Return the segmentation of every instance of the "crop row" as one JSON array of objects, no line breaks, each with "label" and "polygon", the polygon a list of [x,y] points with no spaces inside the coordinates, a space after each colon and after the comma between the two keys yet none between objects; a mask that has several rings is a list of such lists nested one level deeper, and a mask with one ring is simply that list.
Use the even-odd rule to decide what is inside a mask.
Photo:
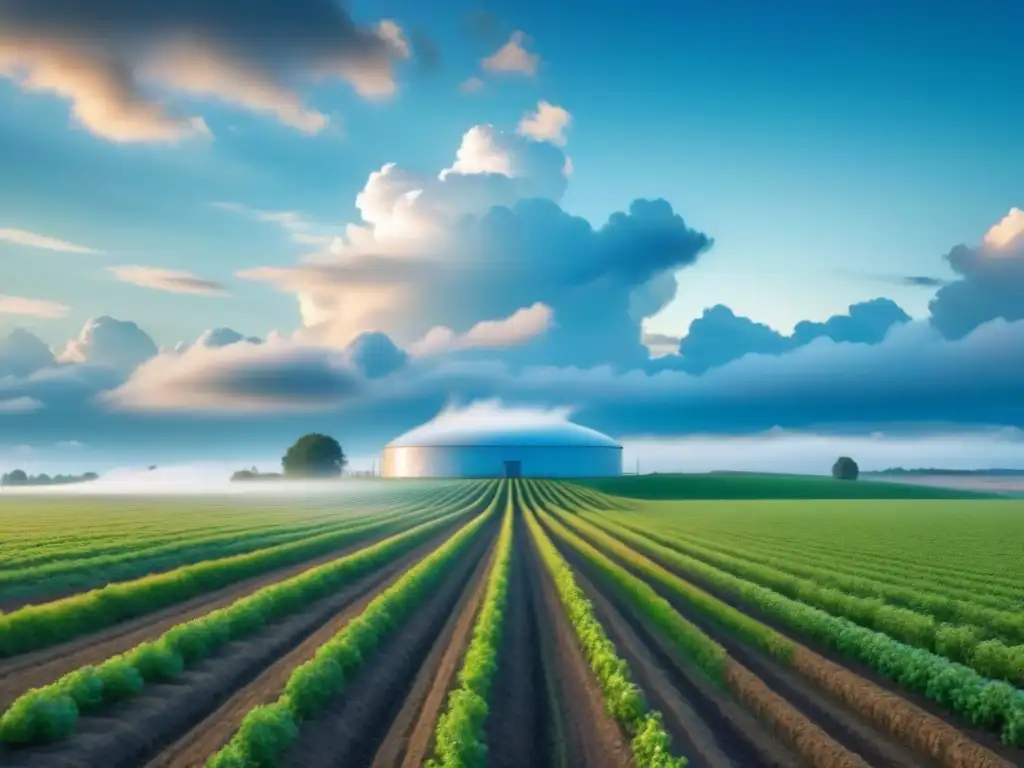
[{"label": "crop row", "polygon": [[[733,539],[743,545],[826,562],[834,561],[839,568],[866,569],[879,574],[906,575],[921,579],[937,578],[950,585],[976,584],[995,588],[1001,596],[1021,597],[1021,573],[1007,570],[1008,558],[998,552],[989,533],[984,548],[980,545],[970,546],[963,540],[972,530],[966,521],[972,517],[963,512],[957,526],[939,530],[935,535],[938,540],[931,548],[920,530],[913,530],[913,537],[900,535],[915,518],[904,520],[902,529],[887,525],[878,525],[878,531],[870,535],[861,529],[852,529],[848,520],[862,518],[865,508],[845,505],[831,510],[825,521],[820,516],[813,526],[801,526],[804,513],[777,514],[774,525],[749,525],[758,520],[758,516],[740,513],[730,522],[712,519],[701,521],[688,517],[686,530],[716,537],[720,540]],[[678,516],[646,508],[642,513],[658,525],[678,524]],[[1010,540],[1019,529],[1011,520],[1003,525]],[[917,517],[921,527],[937,525],[931,517]],[[949,541],[957,541],[955,556],[949,550]],[[901,507],[896,511],[906,517],[911,513]],[[999,523],[995,520],[988,520],[988,530]],[[801,528],[808,528],[810,532],[799,535]],[[929,557],[929,551],[942,552]]]},{"label": "crop row", "polygon": [[284,692],[274,703],[256,707],[246,715],[239,729],[229,743],[207,762],[209,768],[264,768],[278,765],[282,755],[298,737],[301,724],[322,712],[332,698],[341,692],[371,654],[395,631],[425,597],[438,586],[457,561],[484,530],[494,515],[503,493],[498,493],[484,512],[464,526],[443,544],[372,601],[361,614],[318,648],[313,659],[295,668],[286,683]]},{"label": "crop row", "polygon": [[[905,643],[934,652],[965,664],[986,677],[1024,684],[1024,646],[1007,644],[991,636],[999,634],[1020,638],[1024,633],[1024,615],[993,611],[975,606],[963,606],[958,623],[941,623],[932,616],[889,604],[878,598],[864,598],[828,587],[819,586],[817,582],[791,575],[781,570],[739,558],[714,552],[673,537],[666,537],[648,527],[642,529],[643,534],[652,541],[715,566],[727,572],[771,588],[787,596],[887,634]],[[987,622],[978,626],[969,625],[968,617]],[[636,524],[628,524],[633,531],[641,531]],[[920,601],[929,601],[928,596],[921,595]]]},{"label": "crop row", "polygon": [[795,646],[791,640],[728,606],[705,592],[675,576],[642,554],[669,565],[680,574],[694,576],[793,629],[868,665],[887,677],[968,718],[976,724],[997,731],[1007,745],[1024,746],[1024,693],[1005,682],[986,679],[970,668],[919,648],[904,644],[883,633],[864,628],[848,620],[792,599],[761,585],[739,578],[708,564],[665,547],[628,527],[597,516],[588,516],[589,523],[574,515],[570,525],[585,531],[592,540],[600,539],[604,545],[641,564],[645,575],[660,582],[730,629],[763,648],[781,661],[792,660]]},{"label": "crop row", "polygon": [[[0,617],[0,657],[10,656],[50,646],[162,608],[247,578],[331,552],[337,549],[408,528],[420,518],[437,516],[436,511],[382,523],[373,523],[247,554],[195,564],[133,581],[108,585],[99,589],[40,605],[30,605]],[[467,511],[483,502],[474,501],[459,511]]]},{"label": "crop row", "polygon": [[[313,519],[288,519],[279,514],[264,520],[255,515],[235,521],[228,525],[206,526],[146,535],[144,531],[127,520],[120,526],[117,538],[102,542],[79,544],[65,540],[43,547],[29,548],[23,547],[0,562],[0,586],[27,580],[36,581],[80,569],[105,569],[135,560],[159,561],[169,555],[206,559],[210,553],[221,552],[217,556],[238,553],[230,547],[248,547],[252,549],[311,535],[344,525],[363,522],[372,515],[381,514],[374,508],[343,504],[330,515],[318,515]],[[410,495],[391,507],[390,511],[410,511],[435,506],[446,506],[453,494],[450,489],[448,494]]]},{"label": "crop row", "polygon": [[673,756],[670,751],[670,738],[663,726],[661,713],[648,708],[641,692],[632,681],[628,664],[618,656],[617,651],[594,614],[592,605],[578,585],[571,568],[541,527],[532,511],[524,507],[524,514],[531,537],[554,583],[561,602],[574,629],[582,651],[596,677],[603,694],[607,711],[631,736],[631,749],[636,768],[681,768],[689,763],[686,758]]},{"label": "crop row", "polygon": [[556,538],[597,572],[602,583],[631,603],[680,654],[760,718],[812,766],[828,766],[832,768],[867,768],[863,760],[840,745],[765,685],[754,675],[731,658],[721,646],[678,613],[667,600],[643,580],[635,576],[548,515],[542,515],[543,522]]},{"label": "crop row", "polygon": [[851,552],[822,554],[795,548],[782,544],[775,545],[761,540],[743,542],[740,534],[723,540],[653,521],[654,527],[683,536],[689,541],[701,546],[812,576],[827,575],[830,583],[859,590],[866,594],[882,594],[882,589],[893,599],[901,599],[909,605],[925,608],[926,603],[919,603],[915,596],[920,594],[1001,610],[1017,610],[1024,599],[1024,589],[1020,586],[998,586],[986,577],[974,577],[963,574],[951,575],[949,571],[938,573],[930,570],[922,572],[900,561],[889,560],[883,563],[876,563],[860,554]]},{"label": "crop row", "polygon": [[266,625],[289,615],[369,574],[437,534],[452,521],[452,515],[419,526],[348,556],[311,569],[290,579],[264,588],[200,618],[176,625],[154,641],[144,643],[97,666],[86,666],[66,675],[49,685],[32,690],[15,701],[0,719],[0,739],[15,744],[38,743],[66,738],[73,731],[79,714],[91,712],[137,695],[147,683],[167,682],[180,676],[185,667],[196,664],[229,642],[246,638],[258,632]]},{"label": "crop row", "polygon": [[504,624],[513,541],[513,500],[510,494],[494,554],[494,559],[482,605],[458,677],[458,687],[449,693],[446,709],[439,718],[435,730],[435,758],[427,762],[427,768],[483,768],[487,760],[485,725],[490,712],[489,696],[498,665],[498,656]]},{"label": "crop row", "polygon": [[279,509],[271,514],[260,515],[257,510],[251,510],[249,515],[238,515],[228,523],[212,524],[181,509],[175,516],[176,528],[165,527],[163,523],[155,530],[150,530],[135,517],[122,519],[112,537],[95,542],[80,542],[66,538],[38,547],[22,546],[2,559],[0,566],[0,584],[27,578],[34,580],[59,575],[64,571],[104,568],[135,559],[158,560],[166,555],[194,548],[199,555],[201,547],[235,543],[254,542],[252,549],[262,540],[291,536],[312,535],[341,525],[356,523],[382,514],[441,506],[445,506],[471,489],[451,485],[443,491],[409,493],[403,497],[386,496],[393,501],[385,508],[364,498],[360,504],[345,498],[327,514],[303,515],[300,510],[291,516],[283,515]]},{"label": "crop row", "polygon": [[0,596],[44,596],[68,588],[85,588],[139,578],[148,574],[163,572],[200,562],[254,552],[277,546],[333,534],[373,523],[400,518],[402,514],[398,513],[375,519],[364,517],[318,525],[307,529],[282,529],[274,532],[251,535],[241,532],[220,535],[216,538],[183,545],[171,545],[79,560],[51,562],[37,567],[0,572]]}]

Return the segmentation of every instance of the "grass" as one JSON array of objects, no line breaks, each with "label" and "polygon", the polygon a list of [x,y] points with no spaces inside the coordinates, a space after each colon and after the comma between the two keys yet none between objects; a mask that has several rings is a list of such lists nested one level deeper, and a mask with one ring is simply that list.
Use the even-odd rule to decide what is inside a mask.
[{"label": "grass", "polygon": [[684,499],[944,499],[993,498],[993,494],[906,484],[859,480],[852,482],[817,476],[711,473],[707,474],[673,474],[625,475],[620,477],[596,478],[579,481],[582,485],[604,493],[628,498],[657,500]]}]

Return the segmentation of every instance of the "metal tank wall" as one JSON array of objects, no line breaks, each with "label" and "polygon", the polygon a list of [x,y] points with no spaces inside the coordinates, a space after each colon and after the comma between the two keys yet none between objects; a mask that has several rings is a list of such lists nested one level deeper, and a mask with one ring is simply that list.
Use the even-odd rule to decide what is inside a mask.
[{"label": "metal tank wall", "polygon": [[499,477],[505,476],[505,461],[520,461],[522,477],[600,477],[622,475],[622,449],[618,447],[593,446],[390,446],[384,449],[381,473],[386,477],[458,478]]}]

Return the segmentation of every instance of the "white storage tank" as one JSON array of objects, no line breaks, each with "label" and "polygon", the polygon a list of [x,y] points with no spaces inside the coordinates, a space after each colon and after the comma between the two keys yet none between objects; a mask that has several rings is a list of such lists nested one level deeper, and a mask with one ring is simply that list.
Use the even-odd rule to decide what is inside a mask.
[{"label": "white storage tank", "polygon": [[622,472],[622,445],[600,432],[566,421],[557,423],[491,424],[461,424],[444,427],[430,423],[400,436],[386,446],[383,453],[382,476],[396,478],[451,478],[544,477],[554,478],[619,476]]}]

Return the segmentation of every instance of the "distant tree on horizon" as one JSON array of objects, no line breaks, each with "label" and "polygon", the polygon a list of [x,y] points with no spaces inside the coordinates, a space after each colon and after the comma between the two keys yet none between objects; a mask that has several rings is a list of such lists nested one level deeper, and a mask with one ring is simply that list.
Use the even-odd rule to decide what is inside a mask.
[{"label": "distant tree on horizon", "polygon": [[3,476],[3,480],[4,484],[13,485],[19,485],[26,484],[29,480],[27,473],[20,469],[15,469]]},{"label": "distant tree on horizon", "polygon": [[289,477],[335,477],[340,476],[348,462],[340,445],[333,437],[318,433],[310,433],[301,437],[288,450],[282,460],[283,473]]},{"label": "distant tree on horizon", "polygon": [[832,468],[832,474],[835,479],[855,481],[859,476],[859,468],[856,462],[851,458],[846,456],[842,456],[837,459]]}]

